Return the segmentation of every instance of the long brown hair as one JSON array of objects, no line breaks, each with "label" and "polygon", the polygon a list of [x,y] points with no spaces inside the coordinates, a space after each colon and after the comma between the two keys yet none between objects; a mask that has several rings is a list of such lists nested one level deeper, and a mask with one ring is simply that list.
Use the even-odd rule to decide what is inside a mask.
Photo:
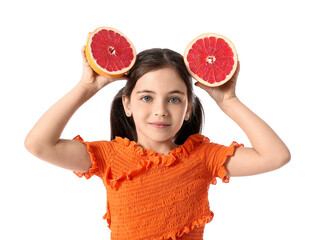
[{"label": "long brown hair", "polygon": [[167,67],[170,67],[176,70],[186,85],[188,100],[192,105],[192,112],[189,119],[183,123],[182,127],[174,137],[174,142],[179,145],[183,144],[188,137],[193,134],[201,133],[203,117],[204,112],[200,101],[193,92],[192,79],[185,66],[182,55],[169,49],[155,48],[143,51],[138,54],[136,62],[127,75],[129,79],[126,84],[116,95],[113,100],[111,108],[111,140],[118,136],[132,140],[137,142],[137,135],[135,125],[132,117],[127,117],[125,113],[122,101],[122,96],[125,95],[130,97],[138,79],[148,72]]}]

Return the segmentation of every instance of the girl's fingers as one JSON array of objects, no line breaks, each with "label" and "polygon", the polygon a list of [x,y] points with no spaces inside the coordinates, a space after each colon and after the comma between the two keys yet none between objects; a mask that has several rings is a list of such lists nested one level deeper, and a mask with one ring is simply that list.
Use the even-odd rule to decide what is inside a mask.
[{"label": "girl's fingers", "polygon": [[240,69],[240,62],[238,61],[236,70],[233,77],[235,77],[237,79]]},{"label": "girl's fingers", "polygon": [[81,50],[81,54],[83,58],[84,57],[85,51],[85,47],[87,46],[84,45]]},{"label": "girl's fingers", "polygon": [[195,85],[196,86],[206,91],[208,91],[212,88],[207,86],[206,86],[203,84],[199,82],[196,82]]},{"label": "girl's fingers", "polygon": [[[86,46],[85,44],[82,48],[81,52],[84,64],[85,63],[87,63],[86,55],[85,54],[85,50]],[[88,40],[88,39],[92,32],[89,32],[86,39],[86,45]]]},{"label": "girl's fingers", "polygon": [[81,50],[82,60],[83,58],[83,63],[88,63],[85,53],[85,50],[86,46],[83,46]]}]

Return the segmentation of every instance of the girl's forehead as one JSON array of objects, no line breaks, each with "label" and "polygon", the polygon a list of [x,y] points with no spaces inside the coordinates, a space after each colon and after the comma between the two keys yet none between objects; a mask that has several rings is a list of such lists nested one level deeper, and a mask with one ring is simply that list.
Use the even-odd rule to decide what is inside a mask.
[{"label": "girl's forehead", "polygon": [[139,90],[144,90],[161,91],[161,92],[165,91],[169,92],[171,91],[178,90],[186,93],[187,90],[186,85],[181,77],[176,70],[175,70],[171,68],[163,68],[157,70],[151,71],[145,74],[140,78],[138,80],[133,91],[134,92],[141,91]]}]

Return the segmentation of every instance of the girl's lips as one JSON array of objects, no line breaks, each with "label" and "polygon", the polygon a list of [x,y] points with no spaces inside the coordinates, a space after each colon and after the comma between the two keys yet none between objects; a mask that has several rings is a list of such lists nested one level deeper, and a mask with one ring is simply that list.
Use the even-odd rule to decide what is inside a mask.
[{"label": "girl's lips", "polygon": [[157,122],[153,122],[155,123],[150,123],[150,125],[156,128],[165,128],[169,126],[170,126],[170,124]]}]

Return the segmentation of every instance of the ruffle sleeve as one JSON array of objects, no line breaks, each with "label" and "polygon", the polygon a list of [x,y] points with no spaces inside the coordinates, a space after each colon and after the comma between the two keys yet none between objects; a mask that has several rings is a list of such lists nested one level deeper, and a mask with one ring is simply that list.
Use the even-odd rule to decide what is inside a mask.
[{"label": "ruffle sleeve", "polygon": [[225,164],[229,158],[229,157],[233,156],[235,152],[238,147],[244,146],[243,144],[239,144],[236,142],[234,140],[230,146],[226,146],[214,143],[207,143],[204,150],[205,154],[205,163],[209,172],[210,176],[212,177],[211,184],[216,185],[217,181],[216,179],[217,177],[221,179],[224,183],[228,183],[229,181],[229,176],[227,176],[227,171],[225,165]]},{"label": "ruffle sleeve", "polygon": [[76,171],[72,171],[79,177],[83,177],[83,176],[87,179],[91,178],[94,175],[101,177],[101,179],[104,174],[107,166],[107,153],[105,145],[106,144],[102,142],[104,141],[89,142],[85,142],[80,135],[79,135],[72,139],[78,141],[86,145],[90,158],[92,165],[89,170],[89,171],[84,173],[82,172]]}]

